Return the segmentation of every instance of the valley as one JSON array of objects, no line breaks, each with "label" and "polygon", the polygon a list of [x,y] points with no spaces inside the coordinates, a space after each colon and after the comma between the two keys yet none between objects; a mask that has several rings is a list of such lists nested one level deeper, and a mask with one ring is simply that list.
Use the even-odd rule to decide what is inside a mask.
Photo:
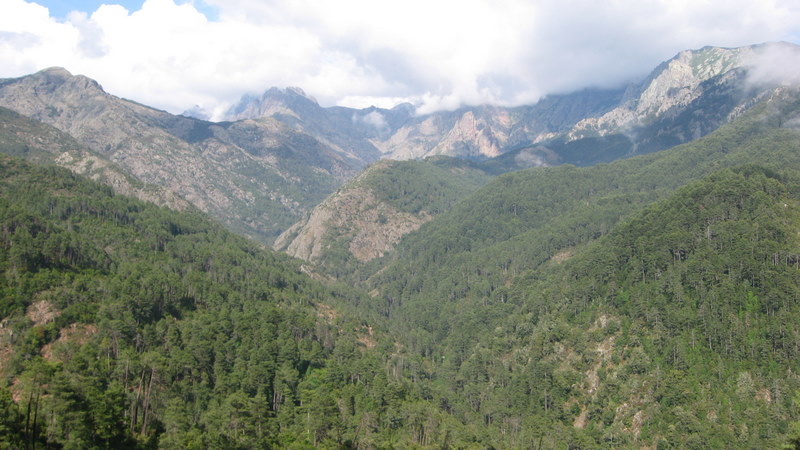
[{"label": "valley", "polygon": [[218,121],[168,113],[108,94],[90,78],[54,68],[0,83],[0,328],[0,447],[139,448],[795,448],[800,433],[800,85],[753,78],[753,57],[776,48],[800,53],[792,44],[776,43],[736,48],[709,47],[681,52],[641,80],[616,89],[592,89],[544,97],[536,104],[511,107],[480,105],[419,115],[409,103],[390,108],[323,107],[299,88],[273,89],[243,98]]}]

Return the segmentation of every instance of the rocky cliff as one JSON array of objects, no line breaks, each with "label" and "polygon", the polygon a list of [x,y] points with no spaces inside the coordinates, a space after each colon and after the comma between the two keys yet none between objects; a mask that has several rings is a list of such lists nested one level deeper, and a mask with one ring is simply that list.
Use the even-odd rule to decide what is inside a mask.
[{"label": "rocky cliff", "polygon": [[426,213],[414,214],[399,211],[388,204],[379,201],[369,189],[354,187],[336,192],[315,208],[309,216],[291,227],[276,240],[275,247],[293,256],[312,262],[318,263],[338,245],[343,245],[352,257],[362,263],[381,257],[395,246],[403,236],[417,229],[433,216]]}]

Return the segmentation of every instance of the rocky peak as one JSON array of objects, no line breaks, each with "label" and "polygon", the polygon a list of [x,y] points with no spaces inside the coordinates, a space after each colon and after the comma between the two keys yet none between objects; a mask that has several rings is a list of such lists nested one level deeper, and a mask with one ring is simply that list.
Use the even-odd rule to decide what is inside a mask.
[{"label": "rocky peak", "polygon": [[244,95],[238,103],[229,109],[224,118],[231,121],[247,119],[255,119],[280,114],[292,116],[299,119],[303,119],[305,115],[310,114],[319,115],[321,108],[315,99],[307,95],[300,87],[288,87],[284,89],[273,87],[264,92],[261,96]]},{"label": "rocky peak", "polygon": [[509,127],[508,114],[491,107],[491,111],[468,111],[461,115],[455,125],[442,140],[440,144],[431,151],[431,155],[440,154],[476,158],[495,157],[501,155],[501,147],[507,136],[500,127],[493,127],[491,122],[498,122]]},{"label": "rocky peak", "polygon": [[2,90],[0,94],[0,105],[7,107],[32,118],[57,126],[61,113],[65,107],[105,100],[109,96],[96,81],[82,75],[73,75],[64,68],[52,67],[24,77],[4,80],[0,83]]},{"label": "rocky peak", "polygon": [[742,65],[742,55],[751,52],[751,47],[733,48],[705,47],[699,50],[689,50],[683,51],[657,68],[640,87],[633,109],[638,117],[650,115],[658,116],[673,107],[686,105],[698,97],[701,93],[697,88],[701,83]]},{"label": "rocky peak", "polygon": [[639,127],[647,125],[661,118],[675,116],[703,95],[705,86],[716,79],[720,83],[724,82],[724,75],[734,70],[743,69],[759,46],[735,48],[707,47],[696,50],[685,50],[661,64],[646,78],[640,83],[629,86],[619,105],[600,117],[588,118],[578,122],[568,134],[568,140],[576,140],[587,136],[620,133],[626,134]]},{"label": "rocky peak", "polygon": [[23,77],[27,82],[35,85],[39,88],[44,88],[49,91],[54,91],[60,88],[67,88],[77,90],[88,90],[94,93],[100,92],[105,93],[99,83],[94,80],[83,75],[74,75],[64,68],[58,67],[51,67],[40,71],[29,77]]},{"label": "rocky peak", "polygon": [[74,77],[69,71],[64,68],[55,66],[55,67],[46,68],[32,75],[33,78],[38,78],[40,79],[44,78],[53,81],[59,80],[63,82],[70,78]]}]

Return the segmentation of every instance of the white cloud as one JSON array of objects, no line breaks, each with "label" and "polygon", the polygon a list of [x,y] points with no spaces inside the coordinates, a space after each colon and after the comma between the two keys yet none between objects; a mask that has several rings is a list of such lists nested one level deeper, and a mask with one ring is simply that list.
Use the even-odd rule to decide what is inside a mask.
[{"label": "white cloud", "polygon": [[793,46],[776,44],[761,47],[757,49],[747,62],[749,67],[747,75],[748,82],[755,86],[789,84],[800,85],[800,48]]},{"label": "white cloud", "polygon": [[78,31],[80,36],[78,44],[78,49],[81,56],[88,58],[99,58],[103,56],[108,52],[108,48],[105,44],[105,37],[102,28],[95,22],[89,20],[85,12],[74,11],[68,15],[68,20]]},{"label": "white cloud", "polygon": [[605,3],[592,0],[385,0],[280,0],[265,2],[246,0],[204,0],[219,13],[211,21],[190,3],[176,4],[174,0],[147,0],[139,11],[129,11],[119,5],[103,5],[95,11],[73,12],[61,23],[50,17],[46,8],[21,0],[0,1],[0,77],[20,76],[55,64],[96,79],[111,93],[178,113],[197,104],[210,111],[221,111],[245,92],[259,93],[271,86],[301,86],[324,105],[368,106],[368,102],[385,108],[402,101],[412,101],[422,112],[488,102],[504,104],[530,103],[547,93],[562,92],[589,86],[612,86],[642,75],[680,50],[708,45],[737,46],[773,40],[800,40],[800,6],[794,0],[613,0]]},{"label": "white cloud", "polygon": [[384,130],[388,128],[388,124],[384,116],[380,112],[376,111],[372,111],[364,115],[358,115],[354,114],[352,118],[353,122],[361,122],[371,126],[379,130]]}]

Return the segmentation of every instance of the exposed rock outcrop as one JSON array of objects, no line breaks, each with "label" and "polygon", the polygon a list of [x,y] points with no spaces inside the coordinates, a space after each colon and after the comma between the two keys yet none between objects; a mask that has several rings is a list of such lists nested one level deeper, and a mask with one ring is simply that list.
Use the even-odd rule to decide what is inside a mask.
[{"label": "exposed rock outcrop", "polygon": [[330,245],[334,245],[336,241],[345,241],[350,254],[360,262],[366,262],[382,256],[387,252],[393,249],[403,236],[417,229],[433,217],[426,213],[416,215],[399,211],[387,204],[378,200],[368,189],[362,188],[343,189],[334,194],[313,210],[309,216],[291,227],[276,240],[275,247],[282,250],[293,256],[312,262],[318,262]]}]

